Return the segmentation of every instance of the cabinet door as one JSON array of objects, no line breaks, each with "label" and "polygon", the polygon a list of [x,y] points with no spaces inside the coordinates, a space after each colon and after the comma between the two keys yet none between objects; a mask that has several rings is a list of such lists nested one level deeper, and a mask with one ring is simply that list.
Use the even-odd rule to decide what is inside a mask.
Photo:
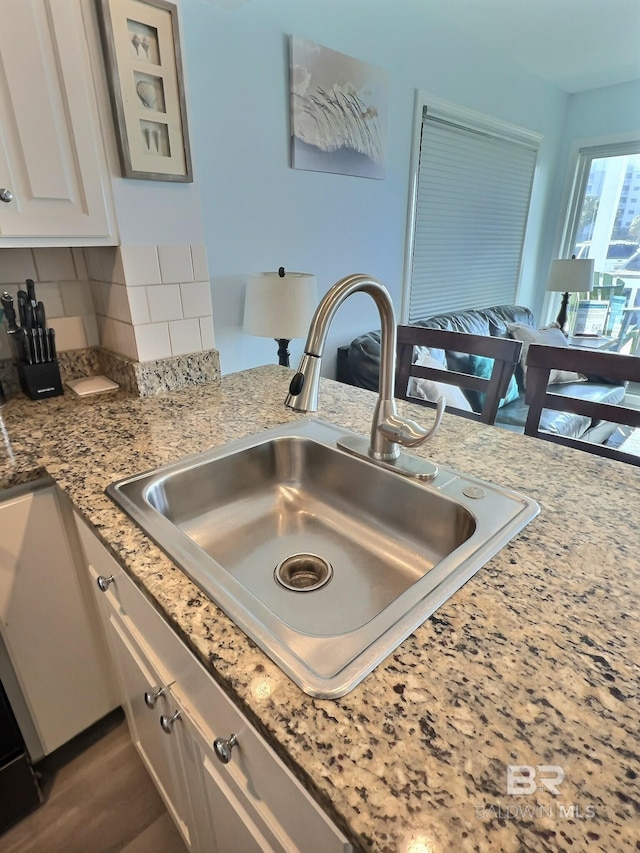
[{"label": "cabinet door", "polygon": [[[231,750],[231,763],[224,765],[216,755],[213,747],[214,735],[209,727],[187,704],[180,695],[180,685],[175,686],[174,695],[183,710],[184,728],[194,748],[194,753],[199,764],[204,805],[203,812],[205,816],[200,822],[201,835],[208,820],[208,834],[215,839],[217,849],[226,853],[282,853],[299,849],[275,815],[252,787],[238,766],[244,763],[244,743],[247,737],[247,730],[238,717],[238,724],[233,728],[240,742]],[[217,718],[220,709],[212,704],[210,717]],[[273,785],[280,783],[274,774]],[[294,808],[297,802],[293,798],[290,802]],[[311,844],[307,849],[316,849]],[[332,850],[331,846],[322,849]]]},{"label": "cabinet door", "polygon": [[53,488],[44,488],[0,502],[0,527],[2,534],[0,549],[0,629],[45,754],[50,753],[105,715],[118,705],[109,677],[110,671],[95,630],[93,617],[80,587],[80,579]]},{"label": "cabinet door", "polygon": [[285,849],[272,838],[268,841],[250,814],[245,808],[246,801],[237,797],[227,784],[209,754],[203,753],[203,761],[204,783],[212,827],[218,849],[227,853],[266,853],[266,851],[280,851]]},{"label": "cabinet door", "polygon": [[[109,640],[115,657],[122,690],[122,700],[133,741],[186,844],[191,847],[190,828],[192,824],[186,794],[187,787],[181,753],[185,751],[182,719],[172,719],[177,710],[166,682],[153,666],[138,642],[114,613],[109,615]],[[151,701],[154,696],[154,707],[148,707],[147,701]],[[165,720],[166,732],[161,726],[161,717]]]},{"label": "cabinet door", "polygon": [[13,200],[0,202],[0,234],[3,246],[15,237],[50,238],[85,238],[83,242],[111,236],[112,229],[107,191],[110,186],[102,140],[88,48],[80,0],[0,0],[0,187],[12,192]]}]

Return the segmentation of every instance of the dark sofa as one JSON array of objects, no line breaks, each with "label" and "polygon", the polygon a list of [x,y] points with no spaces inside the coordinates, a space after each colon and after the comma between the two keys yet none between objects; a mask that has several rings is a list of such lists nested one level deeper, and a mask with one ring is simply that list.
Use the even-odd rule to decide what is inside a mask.
[{"label": "dark sofa", "polygon": [[[414,324],[420,326],[480,335],[509,337],[507,324],[520,323],[536,328],[533,313],[524,306],[506,305],[437,315]],[[338,348],[337,379],[345,383],[374,390],[378,389],[380,354],[380,331],[373,331],[358,336],[349,345]],[[586,416],[543,410],[541,429],[554,433],[600,443],[605,442],[616,426],[603,422],[594,423]],[[594,378],[587,381],[549,386],[555,392],[613,404],[621,403],[626,389],[618,384],[613,384]],[[522,371],[518,366],[516,373],[520,393],[518,398],[499,408],[495,425],[523,434],[528,408],[524,401],[524,381]],[[469,355],[447,351],[445,355],[448,369],[470,372]],[[468,401],[474,406],[474,399]]]}]

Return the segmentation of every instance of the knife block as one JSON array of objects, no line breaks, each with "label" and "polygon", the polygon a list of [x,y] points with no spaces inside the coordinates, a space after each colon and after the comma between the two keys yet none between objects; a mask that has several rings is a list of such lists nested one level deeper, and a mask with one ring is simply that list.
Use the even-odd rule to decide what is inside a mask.
[{"label": "knife block", "polygon": [[59,367],[57,360],[36,364],[29,364],[19,360],[17,366],[21,389],[30,399],[35,400],[64,394]]}]

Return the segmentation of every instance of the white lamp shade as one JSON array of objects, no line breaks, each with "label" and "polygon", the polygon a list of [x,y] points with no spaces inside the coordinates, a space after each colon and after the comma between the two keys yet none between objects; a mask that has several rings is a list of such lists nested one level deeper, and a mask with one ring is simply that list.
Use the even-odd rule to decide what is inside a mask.
[{"label": "white lamp shade", "polygon": [[306,337],[312,317],[317,306],[317,295],[316,278],[313,274],[294,272],[286,272],[282,278],[278,272],[263,272],[250,275],[247,281],[244,312],[244,331],[251,335],[290,340],[296,338]]},{"label": "white lamp shade", "polygon": [[593,286],[594,264],[594,259],[560,259],[552,261],[546,287],[546,291],[561,292],[590,292]]}]

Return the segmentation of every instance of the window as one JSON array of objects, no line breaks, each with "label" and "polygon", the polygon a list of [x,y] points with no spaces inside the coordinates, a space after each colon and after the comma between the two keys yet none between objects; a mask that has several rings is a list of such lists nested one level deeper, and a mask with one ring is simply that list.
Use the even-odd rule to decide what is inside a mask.
[{"label": "window", "polygon": [[[613,276],[612,283],[614,287],[622,287],[626,309],[640,307],[640,220],[636,198],[630,197],[631,188],[640,178],[640,140],[630,142],[582,148],[579,153],[573,192],[569,208],[563,243],[563,257],[594,258],[595,272]],[[569,303],[569,325],[570,329],[579,295],[573,294]],[[628,330],[636,323],[636,312],[626,312],[624,328]],[[607,284],[606,279],[601,277],[599,284]]]},{"label": "window", "polygon": [[440,312],[514,302],[518,288],[523,244],[540,137],[536,134],[419,94],[414,145],[414,191],[410,209],[403,311],[403,318],[410,323]]},{"label": "window", "polygon": [[[637,208],[637,197],[630,197],[630,188],[640,177],[640,141],[628,142],[580,149],[573,196],[570,207],[563,255],[594,258],[596,271],[603,273],[615,273],[640,246],[640,219]],[[616,246],[620,247],[620,251],[613,250]]]}]

